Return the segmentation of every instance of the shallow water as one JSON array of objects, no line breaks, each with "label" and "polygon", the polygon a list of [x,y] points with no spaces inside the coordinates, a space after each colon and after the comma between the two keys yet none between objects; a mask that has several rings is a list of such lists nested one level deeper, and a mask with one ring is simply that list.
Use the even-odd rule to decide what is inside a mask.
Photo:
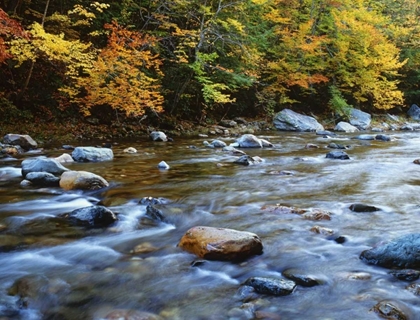
[{"label": "shallow water", "polygon": [[[420,134],[413,132],[392,132],[392,142],[354,140],[350,134],[328,139],[311,133],[268,132],[257,135],[275,144],[271,149],[242,149],[250,155],[263,157],[264,163],[247,167],[233,164],[235,157],[216,149],[204,148],[203,138],[179,138],[169,143],[154,143],[147,140],[121,141],[113,146],[115,160],[106,162],[64,164],[68,169],[89,171],[100,175],[110,182],[110,188],[94,192],[64,191],[58,188],[20,189],[20,163],[24,158],[42,155],[56,157],[67,151],[52,145],[14,161],[0,161],[0,317],[15,319],[101,319],[112,310],[125,309],[151,312],[165,319],[254,319],[266,317],[286,319],[379,319],[371,308],[381,300],[390,300],[400,304],[410,319],[419,319],[420,299],[405,288],[410,283],[397,280],[383,268],[367,265],[359,259],[360,253],[379,242],[417,231],[420,218],[420,166],[412,163],[419,155]],[[241,263],[210,261],[192,265],[198,258],[179,249],[176,245],[187,229],[198,225],[230,228],[257,233],[264,244],[264,253]],[[283,277],[283,272],[290,268],[319,279],[322,285],[308,288],[298,286],[291,295],[282,297],[256,295],[249,299],[242,294],[241,285],[252,276]],[[99,203],[105,205],[120,216],[118,223],[107,229],[86,229],[65,224],[58,216],[76,209]],[[298,215],[262,209],[276,204],[307,209],[319,208],[331,212],[331,220],[313,221]],[[145,217],[146,206],[137,204],[140,199],[148,196],[165,198],[172,202],[160,207],[166,217],[166,222],[156,222]],[[349,146],[350,160],[332,160],[325,157],[330,150],[326,146],[332,141]],[[349,206],[355,202],[380,207],[382,211],[359,213],[350,211]],[[315,226],[333,229],[334,236],[318,234],[309,230]],[[164,159],[172,168],[162,171],[155,167]],[[123,148],[136,147],[138,154],[124,154]],[[133,253],[133,248],[142,244],[145,252]],[[305,149],[307,143],[318,144],[319,149]],[[343,244],[333,240],[339,236],[346,238]],[[12,293],[16,285],[21,296]],[[235,140],[225,139],[228,144]]]}]

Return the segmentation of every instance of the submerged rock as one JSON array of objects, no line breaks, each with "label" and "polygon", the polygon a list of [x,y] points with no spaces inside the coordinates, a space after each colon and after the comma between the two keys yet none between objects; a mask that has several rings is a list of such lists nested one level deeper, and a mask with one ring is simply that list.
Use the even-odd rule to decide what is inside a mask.
[{"label": "submerged rock", "polygon": [[36,158],[32,158],[26,159],[21,163],[22,170],[21,168],[22,176],[24,177],[31,172],[45,172],[50,173],[53,175],[58,176],[70,169],[65,168],[61,163],[54,159],[51,158],[39,157]]},{"label": "submerged rock", "polygon": [[72,155],[73,159],[78,162],[92,162],[107,161],[112,160],[114,156],[113,153],[112,149],[108,148],[94,147],[77,147],[73,150]]},{"label": "submerged rock", "polygon": [[406,310],[403,311],[402,309],[407,309],[399,304],[401,303],[385,300],[381,301],[375,305],[375,306],[371,309],[381,317],[386,319],[405,320],[412,318],[407,315],[407,314]]},{"label": "submerged rock", "polygon": [[243,155],[238,159],[233,162],[236,164],[243,165],[245,166],[254,165],[262,162],[262,159],[260,157],[256,156],[252,157],[248,155]]},{"label": "submerged rock", "polygon": [[138,204],[142,205],[146,205],[146,206],[150,205],[161,204],[166,204],[170,202],[168,199],[162,198],[156,198],[152,197],[148,196],[150,197],[143,197],[143,198],[139,200]]},{"label": "submerged rock", "polygon": [[360,259],[367,263],[388,268],[407,268],[420,269],[420,234],[410,234],[398,238],[384,244],[381,244],[371,249],[363,251],[360,256]]},{"label": "submerged rock", "polygon": [[165,218],[161,210],[157,209],[157,208],[150,204],[146,206],[146,216],[152,219],[152,220],[163,221],[165,220]]},{"label": "submerged rock", "polygon": [[414,281],[420,278],[420,271],[409,269],[404,269],[402,270],[395,270],[390,272],[391,275],[400,280],[407,281]]},{"label": "submerged rock", "polygon": [[327,147],[333,149],[347,149],[350,147],[346,146],[332,142],[330,143],[329,143]]},{"label": "submerged rock", "polygon": [[145,312],[134,310],[117,309],[108,313],[103,319],[106,320],[161,320],[163,319],[159,316],[148,312]]},{"label": "submerged rock", "polygon": [[261,240],[256,234],[248,232],[234,230],[232,229],[197,226],[188,230],[181,239],[178,246],[184,250],[194,254],[201,258],[212,260],[242,260],[254,255],[262,254],[263,246]]},{"label": "submerged rock", "polygon": [[317,279],[314,277],[310,275],[306,274],[300,270],[296,269],[288,269],[282,272],[282,274],[288,279],[293,281],[298,285],[305,287],[311,287],[322,284],[322,281]]},{"label": "submerged rock", "polygon": [[60,187],[66,190],[73,190],[77,189],[82,190],[97,190],[109,186],[109,183],[102,177],[98,175],[89,172],[83,171],[67,171],[62,174],[59,183]]},{"label": "submerged rock", "polygon": [[117,221],[118,219],[114,212],[103,206],[90,206],[88,207],[80,208],[73,211],[66,216],[69,220],[78,225],[95,228],[107,227]]},{"label": "submerged rock", "polygon": [[257,277],[247,279],[244,285],[254,287],[255,291],[262,294],[266,294],[278,296],[283,296],[291,294],[294,290],[296,286],[295,282],[290,280],[273,278]]}]

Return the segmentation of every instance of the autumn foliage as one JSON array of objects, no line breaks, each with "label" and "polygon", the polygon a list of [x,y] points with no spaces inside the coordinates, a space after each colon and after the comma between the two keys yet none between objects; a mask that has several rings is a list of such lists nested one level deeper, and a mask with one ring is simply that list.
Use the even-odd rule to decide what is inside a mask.
[{"label": "autumn foliage", "polygon": [[10,18],[7,13],[0,8],[0,64],[5,62],[7,59],[12,58],[11,54],[8,51],[8,47],[5,41],[10,41],[11,39],[19,37],[22,38],[28,38],[27,34],[21,25],[15,20]]},{"label": "autumn foliage", "polygon": [[148,109],[157,112],[162,112],[163,99],[159,79],[162,75],[160,68],[162,63],[158,55],[152,52],[157,42],[155,37],[128,30],[113,22],[103,27],[110,32],[107,46],[102,50],[86,76],[80,76],[75,79],[79,94],[73,100],[81,105],[82,112],[86,115],[90,115],[90,110],[93,106],[110,105],[114,110],[123,112],[128,116],[140,116]]},{"label": "autumn foliage", "polygon": [[[286,107],[309,112],[335,112],[350,106],[370,110],[382,110],[410,105],[420,99],[420,51],[418,40],[420,35],[419,8],[416,0],[270,0],[231,1],[211,0],[204,2],[199,0],[147,1],[139,3],[129,0],[120,2],[92,2],[86,1],[46,2],[24,1],[12,9],[14,20],[0,7],[0,68],[3,76],[0,80],[0,102],[15,113],[36,111],[53,116],[65,112],[99,116],[102,110],[113,110],[116,116],[133,117],[161,113],[203,121],[208,116],[219,118],[227,116],[269,115]],[[9,6],[15,2],[2,1]]]}]

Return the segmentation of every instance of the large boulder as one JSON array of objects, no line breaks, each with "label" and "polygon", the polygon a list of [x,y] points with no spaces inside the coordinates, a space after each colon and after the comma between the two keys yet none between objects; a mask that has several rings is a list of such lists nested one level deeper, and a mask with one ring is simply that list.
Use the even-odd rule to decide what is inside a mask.
[{"label": "large boulder", "polygon": [[262,253],[263,247],[261,240],[256,234],[248,232],[234,230],[232,229],[197,226],[188,230],[181,239],[178,246],[184,250],[194,254],[201,258],[212,260],[242,260],[254,255]]},{"label": "large boulder", "polygon": [[168,141],[166,134],[160,131],[152,131],[149,136],[152,141]]},{"label": "large boulder", "polygon": [[341,132],[351,133],[356,132],[360,130],[356,127],[352,125],[347,122],[340,121],[335,127],[334,130],[340,132]]},{"label": "large boulder", "polygon": [[13,134],[8,134],[3,137],[3,143],[13,145],[17,145],[21,147],[26,150],[36,149],[37,148],[37,144],[29,135]]},{"label": "large boulder", "polygon": [[365,130],[370,127],[371,119],[371,115],[358,109],[352,108],[350,112],[349,119],[350,124],[356,127],[361,130]]},{"label": "large boulder", "polygon": [[420,269],[420,234],[411,234],[403,236],[386,243],[377,246],[371,249],[366,250],[361,253],[360,259],[367,263],[377,265],[388,268],[405,268]]},{"label": "large boulder", "polygon": [[40,157],[35,158],[31,158],[23,160],[21,164],[21,168],[22,176],[25,177],[28,173],[33,172],[47,172],[52,174],[56,176],[60,176],[64,172],[68,171],[70,169],[65,168],[61,163],[54,159],[50,158]]},{"label": "large boulder", "polygon": [[308,116],[299,114],[289,109],[283,109],[282,111],[276,114],[273,121],[275,126],[278,130],[287,131],[296,131],[305,132],[320,131],[325,129],[315,118]]},{"label": "large boulder", "polygon": [[98,175],[89,172],[83,171],[67,171],[62,174],[59,183],[60,187],[66,190],[73,190],[77,189],[82,190],[95,190],[103,188],[109,186],[109,183],[102,177]]},{"label": "large boulder", "polygon": [[118,220],[117,216],[113,212],[107,208],[103,206],[88,206],[90,207],[85,207],[77,209],[65,216],[76,225],[84,226],[94,228],[102,227],[106,227],[112,224]]},{"label": "large boulder", "polygon": [[408,116],[414,120],[419,121],[420,121],[420,107],[415,104],[413,104],[410,108],[407,113]]},{"label": "large boulder", "polygon": [[108,148],[88,147],[77,147],[73,150],[72,155],[72,157],[75,161],[80,162],[95,162],[112,160],[114,156],[113,153],[112,149]]}]

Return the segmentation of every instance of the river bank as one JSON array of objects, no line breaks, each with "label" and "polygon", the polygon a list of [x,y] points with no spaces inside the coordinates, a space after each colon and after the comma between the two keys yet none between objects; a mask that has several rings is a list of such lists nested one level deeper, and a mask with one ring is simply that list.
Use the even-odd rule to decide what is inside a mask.
[{"label": "river bank", "polygon": [[[66,143],[70,141],[85,141],[94,140],[107,141],[121,139],[134,139],[148,136],[150,132],[157,130],[165,132],[170,137],[206,135],[212,136],[236,136],[241,134],[268,131],[278,131],[274,125],[272,116],[253,118],[238,118],[217,120],[208,120],[205,124],[186,120],[180,120],[162,116],[159,120],[139,122],[135,121],[115,121],[107,123],[101,123],[96,119],[83,118],[62,120],[45,121],[41,119],[20,121],[9,121],[0,126],[2,136],[9,133],[28,134],[41,145],[48,144]],[[374,114],[372,118],[371,127],[381,131],[395,130],[411,121],[406,114],[391,115],[387,114]],[[333,130],[339,120],[323,115],[316,116],[312,115],[327,130]]]}]

